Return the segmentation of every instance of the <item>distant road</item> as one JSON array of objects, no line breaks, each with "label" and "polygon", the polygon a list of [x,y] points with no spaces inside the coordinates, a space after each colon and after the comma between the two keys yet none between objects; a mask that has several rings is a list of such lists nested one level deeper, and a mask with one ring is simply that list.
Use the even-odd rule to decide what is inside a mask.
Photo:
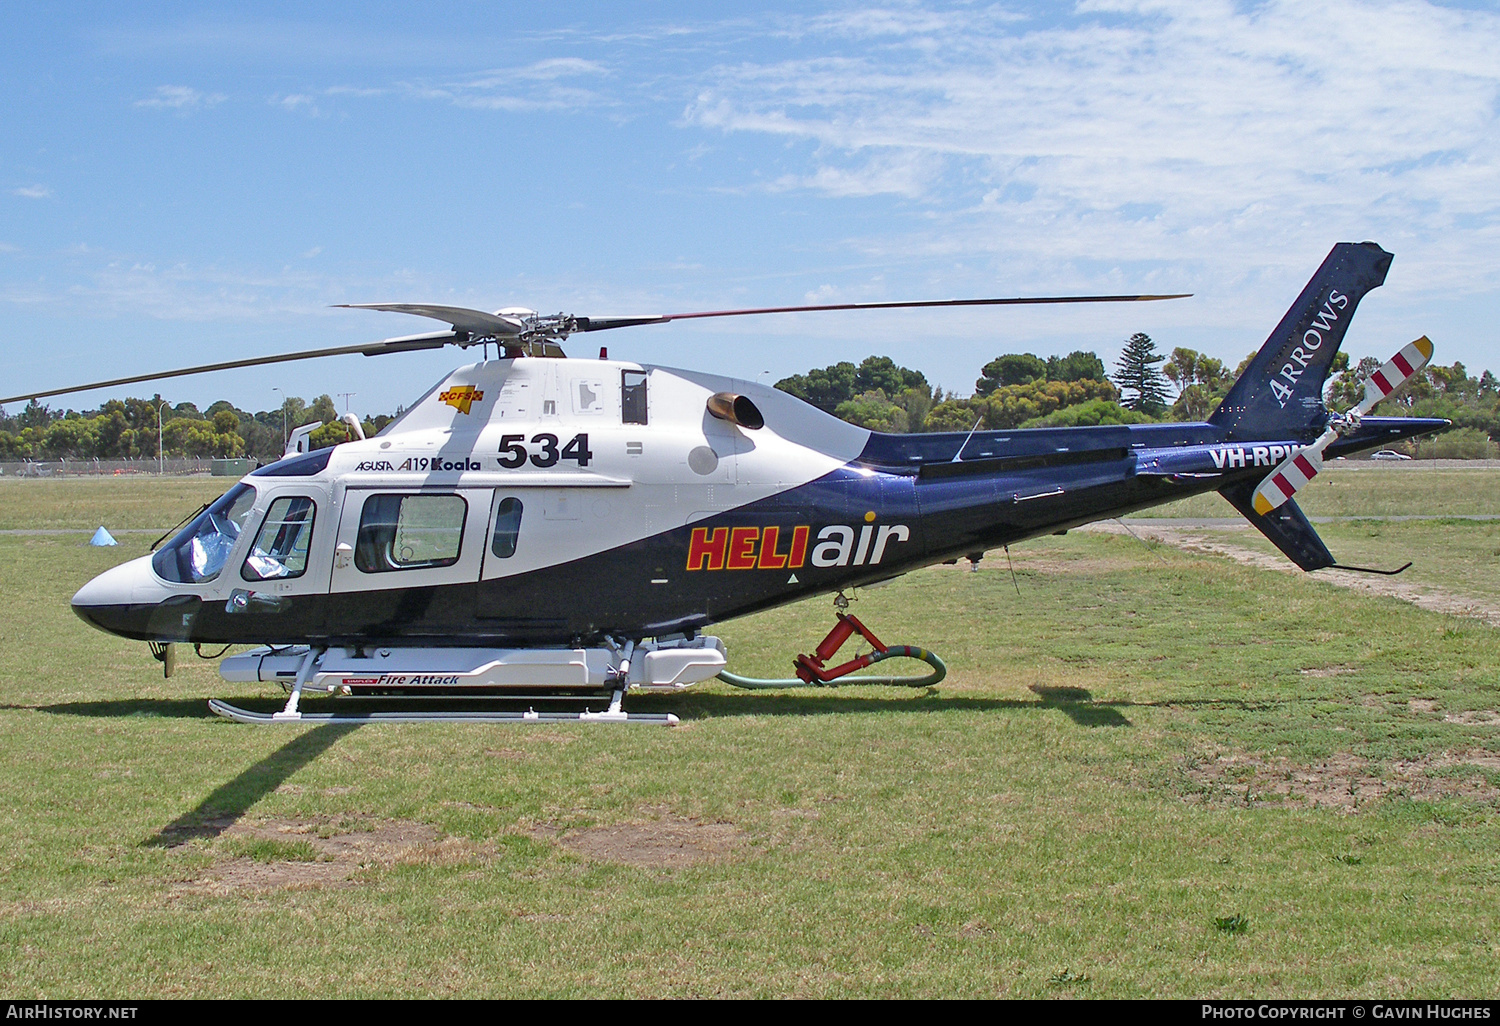
[{"label": "distant road", "polygon": [[1479,460],[1433,459],[1402,461],[1383,460],[1379,461],[1362,458],[1361,459],[1331,460],[1325,463],[1325,470],[1390,470],[1485,469],[1500,469],[1500,460]]},{"label": "distant road", "polygon": [[[1483,521],[1500,520],[1500,514],[1432,514],[1428,515],[1384,515],[1312,516],[1307,518],[1314,523],[1330,523],[1373,520],[1394,522],[1432,520],[1466,520]],[[1249,521],[1241,517],[1220,518],[1208,517],[1191,518],[1134,516],[1121,519],[1123,523],[1162,527],[1196,527],[1201,528],[1224,527],[1251,527]]]}]

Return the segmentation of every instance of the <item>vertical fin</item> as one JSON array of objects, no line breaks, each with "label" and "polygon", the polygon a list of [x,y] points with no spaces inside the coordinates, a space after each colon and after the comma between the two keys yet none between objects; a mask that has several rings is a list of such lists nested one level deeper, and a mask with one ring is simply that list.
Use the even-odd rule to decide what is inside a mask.
[{"label": "vertical fin", "polygon": [[1383,283],[1393,256],[1372,242],[1336,244],[1216,411],[1209,418],[1209,423],[1226,429],[1225,440],[1312,436],[1323,429],[1326,412],[1322,399],[1323,385],[1361,297]]}]

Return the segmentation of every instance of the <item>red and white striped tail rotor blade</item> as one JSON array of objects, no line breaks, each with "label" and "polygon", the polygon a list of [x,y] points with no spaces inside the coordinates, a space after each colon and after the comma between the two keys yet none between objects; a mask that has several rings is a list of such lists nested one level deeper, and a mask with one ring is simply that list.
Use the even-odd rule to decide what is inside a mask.
[{"label": "red and white striped tail rotor blade", "polygon": [[1433,343],[1424,336],[1407,345],[1368,379],[1365,398],[1356,409],[1356,413],[1361,416],[1367,413],[1378,403],[1415,376],[1428,362],[1433,352]]},{"label": "red and white striped tail rotor blade", "polygon": [[[1257,514],[1264,516],[1288,501],[1323,469],[1323,452],[1339,433],[1331,426],[1310,445],[1295,452],[1274,469],[1258,486],[1253,496],[1253,507]],[[1433,344],[1424,336],[1407,345],[1368,379],[1365,398],[1352,413],[1355,422],[1378,403],[1418,374],[1432,356]]]},{"label": "red and white striped tail rotor blade", "polygon": [[1323,469],[1323,450],[1338,434],[1330,428],[1310,445],[1295,452],[1274,469],[1258,486],[1253,496],[1253,507],[1258,514],[1264,516],[1284,503],[1299,491]]}]

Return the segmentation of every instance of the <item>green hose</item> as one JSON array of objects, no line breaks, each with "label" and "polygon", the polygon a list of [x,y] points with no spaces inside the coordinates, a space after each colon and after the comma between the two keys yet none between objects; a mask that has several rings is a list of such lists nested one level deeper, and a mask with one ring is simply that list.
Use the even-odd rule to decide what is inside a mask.
[{"label": "green hose", "polygon": [[762,679],[742,677],[726,670],[719,673],[718,678],[734,686],[747,689],[776,689],[802,687],[835,687],[847,684],[920,688],[933,686],[944,679],[947,671],[945,663],[933,652],[912,646],[896,645],[870,655],[871,664],[895,657],[909,657],[923,661],[933,667],[933,672],[921,678],[872,676],[847,677],[828,682],[814,681],[810,683],[795,677],[786,679]]}]

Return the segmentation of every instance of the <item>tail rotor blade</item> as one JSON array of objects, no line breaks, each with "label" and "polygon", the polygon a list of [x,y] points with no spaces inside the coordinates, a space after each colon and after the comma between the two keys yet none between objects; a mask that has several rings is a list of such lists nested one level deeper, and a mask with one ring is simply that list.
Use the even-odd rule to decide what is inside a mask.
[{"label": "tail rotor blade", "polygon": [[[1331,426],[1310,445],[1295,452],[1274,469],[1259,485],[1253,495],[1253,507],[1262,517],[1285,503],[1323,469],[1323,452],[1330,443],[1339,436],[1339,429]],[[1425,335],[1406,346],[1367,380],[1365,398],[1343,423],[1355,424],[1379,402],[1416,376],[1433,355],[1433,345]]]},{"label": "tail rotor blade", "polygon": [[1337,432],[1330,428],[1309,446],[1296,451],[1273,470],[1259,485],[1253,495],[1252,504],[1257,514],[1264,516],[1280,506],[1298,492],[1323,469],[1323,452],[1327,445],[1337,437]]},{"label": "tail rotor blade", "polygon": [[1430,359],[1433,353],[1433,343],[1424,335],[1403,348],[1392,359],[1371,375],[1366,384],[1366,396],[1354,412],[1362,416],[1367,413],[1379,402],[1417,375]]}]

